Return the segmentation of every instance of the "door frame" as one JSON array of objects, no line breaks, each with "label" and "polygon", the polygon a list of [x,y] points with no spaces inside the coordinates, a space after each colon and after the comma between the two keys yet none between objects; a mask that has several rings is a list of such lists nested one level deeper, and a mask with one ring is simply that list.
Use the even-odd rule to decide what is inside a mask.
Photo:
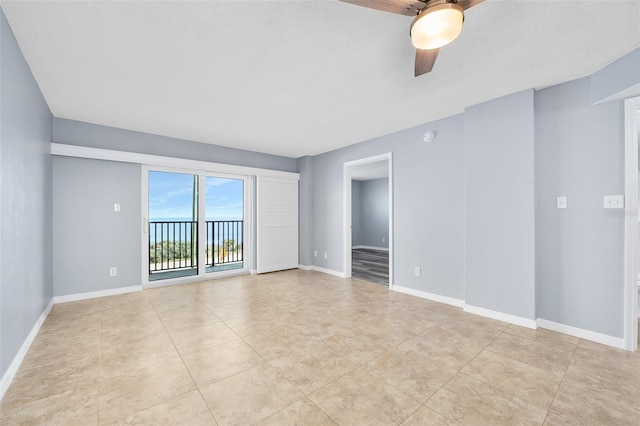
[{"label": "door frame", "polygon": [[624,105],[625,117],[625,207],[624,230],[624,348],[629,351],[636,351],[638,347],[638,259],[640,253],[638,242],[638,209],[639,205],[638,186],[638,157],[640,133],[640,97],[625,99]]},{"label": "door frame", "polygon": [[[142,287],[145,289],[197,282],[214,278],[221,278],[229,276],[242,275],[250,273],[253,257],[254,231],[251,212],[254,207],[252,198],[253,190],[253,180],[250,175],[236,174],[205,169],[193,169],[143,164],[141,168],[141,213],[142,231],[141,235],[142,273]],[[153,281],[149,281],[149,257],[148,236],[147,232],[149,220],[148,214],[149,176],[149,171],[154,171],[194,175],[198,175],[198,218],[205,218],[206,188],[206,177],[214,177],[242,179],[244,183],[243,190],[243,199],[244,203],[243,210],[244,217],[243,230],[243,245],[245,245],[244,237],[247,237],[246,244],[243,248],[246,256],[243,257],[244,264],[242,269],[218,272],[206,273],[205,256],[205,230],[203,226],[198,226],[198,262],[197,275]]]},{"label": "door frame", "polygon": [[206,229],[203,227],[199,227],[199,236],[201,245],[199,249],[202,254],[203,258],[202,266],[203,270],[201,277],[206,279],[245,274],[250,273],[251,269],[254,238],[250,212],[253,208],[252,198],[250,189],[252,182],[251,176],[211,171],[206,170],[200,177],[202,186],[205,190],[199,192],[199,217],[204,217],[206,222],[206,177],[241,180],[243,181],[243,227],[242,231],[243,242],[243,268],[234,270],[206,273]]},{"label": "door frame", "polygon": [[392,289],[394,281],[394,268],[393,203],[394,196],[393,189],[393,152],[387,153],[346,162],[343,165],[343,257],[343,274],[345,278],[351,278],[352,274],[352,185],[352,172],[355,167],[371,163],[383,161],[387,161],[388,169],[388,192],[389,196],[388,211],[388,216],[389,268],[389,288]]}]

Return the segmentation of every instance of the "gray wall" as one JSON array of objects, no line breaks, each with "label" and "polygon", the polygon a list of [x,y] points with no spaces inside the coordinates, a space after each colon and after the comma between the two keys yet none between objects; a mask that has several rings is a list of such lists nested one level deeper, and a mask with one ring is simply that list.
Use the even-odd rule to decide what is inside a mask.
[{"label": "gray wall", "polygon": [[52,298],[52,235],[51,166],[50,145],[52,130],[52,115],[21,53],[4,15],[0,10],[0,203],[0,378],[4,375],[31,330]]},{"label": "gray wall", "polygon": [[352,227],[351,232],[352,246],[364,245],[361,243],[363,230],[362,211],[362,186],[363,182],[361,181],[352,180],[351,185],[352,194],[351,213],[351,219]]},{"label": "gray wall", "polygon": [[[465,300],[468,304],[530,319],[540,318],[616,337],[623,336],[623,254],[624,220],[619,211],[604,211],[603,195],[624,194],[624,125],[623,102],[616,101],[592,105],[594,86],[605,87],[595,97],[613,94],[614,86],[599,74],[534,92],[530,90],[471,107],[462,114],[378,138],[339,150],[312,157],[313,213],[311,250],[328,251],[329,259],[313,258],[315,265],[342,272],[342,168],[344,162],[392,151],[394,156],[394,229],[396,285]],[[568,196],[568,209],[555,210],[555,197]],[[437,138],[429,145],[421,141],[425,130],[434,130]],[[414,266],[422,266],[423,277],[412,276]],[[608,78],[615,79],[615,71]]]},{"label": "gray wall", "polygon": [[[141,220],[141,166],[136,164],[53,156],[53,180],[54,264],[53,271],[55,296],[59,296],[118,288],[141,284],[141,269],[142,265],[141,244],[142,227]],[[112,265],[118,268],[118,276],[109,277],[109,269]],[[121,203],[121,212],[114,212],[113,203]]]},{"label": "gray wall", "polygon": [[[536,95],[536,244],[537,308],[539,317],[561,323],[618,337],[623,336],[623,254],[624,220],[615,210],[603,210],[603,196],[609,194],[624,194],[624,127],[622,102],[612,102],[591,106],[589,77],[538,91]],[[567,196],[568,209],[555,210],[556,196]]]},{"label": "gray wall", "polygon": [[352,181],[352,246],[365,246],[383,248],[389,248],[389,237],[388,233],[389,225],[389,191],[388,186],[389,182],[388,178],[384,178],[357,182],[359,181]]},{"label": "gray wall", "polygon": [[640,85],[640,48],[638,48],[612,63],[590,76],[590,98],[591,104],[599,102],[636,85]]},{"label": "gray wall", "polygon": [[[463,114],[451,117],[313,157],[312,177],[313,187],[313,201],[312,250],[318,250],[319,257],[313,259],[314,265],[338,271],[343,271],[343,163],[388,152],[393,152],[394,194],[395,284],[401,286],[461,299],[464,299],[464,245],[465,241],[464,222]],[[436,131],[436,139],[428,144],[423,141],[423,135],[428,130]],[[422,274],[419,278],[413,274],[416,266],[422,267]],[[329,255],[326,261],[320,254],[326,251]]]},{"label": "gray wall", "polygon": [[[141,284],[141,169],[139,165],[114,162],[55,157],[53,174],[54,188],[54,227],[55,255],[54,284],[56,296],[111,289]],[[58,118],[53,119],[53,142],[60,143],[206,161],[243,166],[294,172],[298,171],[298,160],[289,158],[182,140]],[[73,255],[63,248],[71,244],[84,248]],[[118,266],[118,276],[111,278],[108,273],[111,266]],[[114,202],[120,202],[123,208],[120,213],[113,213]],[[250,268],[255,268],[255,246]],[[306,199],[310,198],[310,189],[305,187]],[[102,223],[101,227],[91,227],[94,222]],[[79,234],[79,225],[84,231]],[[311,227],[309,222],[303,226]]]},{"label": "gray wall", "polygon": [[465,135],[466,251],[466,303],[471,305],[530,319],[535,319],[535,245],[534,222],[534,93],[532,89],[471,107],[466,110],[464,127]]},{"label": "gray wall", "polygon": [[138,153],[213,162],[226,164],[277,170],[292,172],[297,172],[297,159],[242,150],[220,146],[184,140],[87,123],[59,118],[54,118],[53,127],[53,142],[72,145],[76,145]]},{"label": "gray wall", "polygon": [[313,189],[311,175],[312,165],[312,161],[311,157],[306,156],[298,159],[298,171],[300,175],[299,188],[299,261],[301,265],[311,265],[313,261],[312,256],[312,226],[313,216],[312,195]]}]

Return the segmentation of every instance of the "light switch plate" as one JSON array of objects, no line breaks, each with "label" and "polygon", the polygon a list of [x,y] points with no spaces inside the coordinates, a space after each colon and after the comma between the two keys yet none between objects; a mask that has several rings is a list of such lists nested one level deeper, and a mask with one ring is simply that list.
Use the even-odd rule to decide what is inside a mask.
[{"label": "light switch plate", "polygon": [[556,198],[556,208],[559,209],[566,209],[567,207],[567,197],[565,196],[560,196]]},{"label": "light switch plate", "polygon": [[605,195],[604,198],[604,208],[607,209],[623,209],[624,207],[624,196],[622,195]]},{"label": "light switch plate", "polygon": [[120,203],[114,203],[114,212],[120,212],[121,208]]}]

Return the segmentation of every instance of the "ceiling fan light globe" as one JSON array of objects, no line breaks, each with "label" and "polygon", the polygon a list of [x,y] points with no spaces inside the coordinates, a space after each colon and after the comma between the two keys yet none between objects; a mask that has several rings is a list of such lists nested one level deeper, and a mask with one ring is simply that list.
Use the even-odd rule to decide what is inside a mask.
[{"label": "ceiling fan light globe", "polygon": [[426,9],[415,18],[411,26],[410,33],[412,43],[417,49],[428,50],[437,49],[445,45],[450,43],[460,35],[464,19],[463,9],[456,4],[450,3],[446,3],[435,6]]}]

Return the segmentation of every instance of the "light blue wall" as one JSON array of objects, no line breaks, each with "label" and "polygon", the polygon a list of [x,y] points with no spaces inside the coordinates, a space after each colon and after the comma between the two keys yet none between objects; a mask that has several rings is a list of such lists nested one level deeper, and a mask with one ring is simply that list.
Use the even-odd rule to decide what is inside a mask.
[{"label": "light blue wall", "polygon": [[389,193],[388,186],[389,182],[388,178],[383,178],[358,182],[353,180],[352,191],[352,245],[385,248],[389,247],[389,237],[388,233],[389,225]]},{"label": "light blue wall", "polygon": [[532,89],[471,107],[464,113],[466,221],[466,304],[535,320],[535,281],[534,186],[534,93]]},{"label": "light blue wall", "polygon": [[[623,257],[624,219],[619,211],[603,209],[603,195],[624,194],[624,125],[622,101],[610,102],[592,106],[590,102],[590,78],[583,78],[536,92],[536,240],[537,310],[540,318],[621,338],[623,334]],[[555,210],[556,196],[567,196],[568,209]]]},{"label": "light blue wall", "polygon": [[[463,114],[451,117],[320,155],[312,157],[313,206],[312,249],[318,251],[319,256],[313,259],[314,265],[343,272],[343,163],[393,151],[394,186],[395,256],[394,271],[396,285],[460,299],[464,298],[465,251],[464,214],[464,169],[463,165],[464,121]],[[423,141],[423,135],[428,130],[436,131],[436,139],[428,144]],[[422,267],[422,275],[418,278],[414,274],[414,267]],[[326,260],[320,255],[325,251],[329,254]]]},{"label": "light blue wall", "polygon": [[[53,156],[53,175],[54,269],[54,294],[59,296],[141,285],[142,258],[141,249],[142,228],[141,219],[141,166],[136,164]],[[118,268],[118,276],[109,277],[109,269],[112,265]],[[114,212],[113,203],[121,204],[121,212]]]},{"label": "light blue wall", "polygon": [[352,188],[351,187],[352,192],[351,219],[352,226],[351,233],[352,242],[351,243],[352,247],[356,246],[363,245],[362,240],[363,225],[362,216],[362,186],[363,182],[361,181],[352,180],[351,184]]},{"label": "light blue wall", "polygon": [[297,172],[297,159],[260,153],[172,138],[76,121],[58,118],[54,118],[53,127],[53,141],[57,143],[75,145],[171,157],[205,161],[226,164],[294,172]]},{"label": "light blue wall", "polygon": [[0,377],[4,376],[23,343],[52,298],[52,230],[51,165],[50,146],[52,131],[52,115],[22,55],[4,14],[0,11],[0,226]]},{"label": "light blue wall", "polygon": [[640,85],[640,48],[638,48],[595,73],[590,76],[590,97],[591,105],[608,98],[629,88],[636,85]]},{"label": "light blue wall", "polygon": [[[105,161],[56,157],[54,161],[53,179],[54,183],[54,240],[56,245],[55,258],[55,295],[58,296],[119,288],[141,284],[141,169],[139,165]],[[53,142],[206,161],[251,167],[294,172],[298,170],[298,160],[289,158],[188,141],[63,119],[53,118]],[[74,254],[62,249],[68,240],[86,249]],[[309,180],[301,183],[306,199],[310,199]],[[118,266],[118,276],[114,278],[108,277],[109,266]],[[122,211],[116,215],[113,211],[114,202],[121,202]],[[77,233],[78,226],[87,231],[81,235]],[[91,227],[94,222],[102,223],[101,228]],[[255,264],[255,246],[252,258]],[[310,221],[302,226],[310,227]],[[69,206],[76,206],[72,212]],[[100,188],[99,196],[95,188]]]},{"label": "light blue wall", "polygon": [[[465,113],[317,156],[312,158],[313,208],[312,247],[320,253],[328,251],[329,259],[313,258],[315,265],[342,272],[342,166],[344,162],[392,151],[394,158],[394,190],[395,285],[464,300],[467,304],[528,319],[540,318],[616,337],[623,335],[623,256],[624,220],[620,212],[603,210],[603,195],[624,194],[624,125],[623,102],[615,101],[592,105],[592,99],[613,94],[617,73],[599,74],[537,91],[529,90],[468,108]],[[421,141],[424,130],[435,130],[437,139],[429,145]],[[555,210],[555,197],[568,196],[568,209]],[[634,61],[639,52],[635,51],[609,68]],[[422,266],[423,277],[412,276],[415,266]]]},{"label": "light blue wall", "polygon": [[311,157],[306,156],[298,159],[298,171],[300,175],[299,188],[299,261],[301,265],[311,265],[313,261],[311,256],[312,252],[312,226],[313,216],[312,195],[313,189],[311,175],[312,165],[312,161]]}]

